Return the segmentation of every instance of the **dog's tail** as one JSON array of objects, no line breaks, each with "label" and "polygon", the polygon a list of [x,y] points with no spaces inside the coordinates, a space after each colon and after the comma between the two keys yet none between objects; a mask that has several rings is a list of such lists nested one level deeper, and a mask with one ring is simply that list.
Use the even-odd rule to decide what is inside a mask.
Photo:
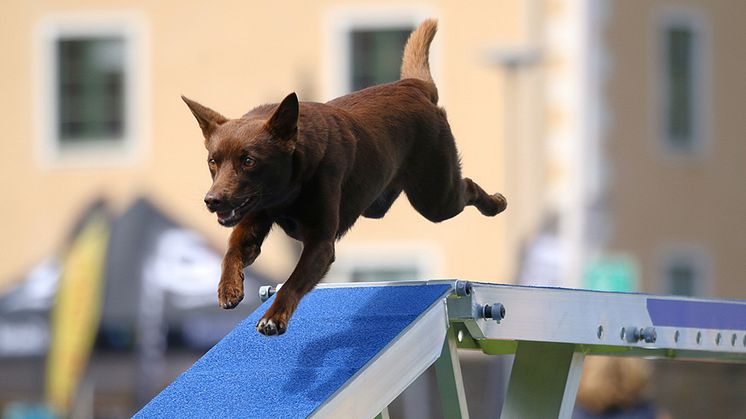
[{"label": "dog's tail", "polygon": [[429,65],[429,48],[437,31],[437,22],[434,18],[423,21],[419,26],[410,36],[404,49],[401,70],[400,74],[402,79],[413,78],[425,81],[428,86],[427,91],[433,103],[437,104],[438,96],[437,89],[431,75]]}]

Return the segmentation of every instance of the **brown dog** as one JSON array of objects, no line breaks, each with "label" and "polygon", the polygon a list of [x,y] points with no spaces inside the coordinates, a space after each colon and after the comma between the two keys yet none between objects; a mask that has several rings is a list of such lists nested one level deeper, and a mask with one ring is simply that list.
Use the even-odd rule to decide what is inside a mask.
[{"label": "brown dog", "polygon": [[204,200],[209,210],[217,213],[218,222],[225,227],[233,227],[218,289],[219,305],[224,308],[234,308],[243,298],[243,268],[254,262],[272,225],[277,224],[290,236],[303,243],[303,251],[296,267],[257,326],[259,332],[268,335],[282,334],[299,302],[324,276],[334,259],[334,245],[361,215],[370,218],[382,218],[403,190],[415,210],[431,221],[439,222],[458,215],[466,205],[474,205],[483,215],[494,216],[506,208],[505,198],[499,194],[489,195],[470,179],[461,177],[459,157],[444,110],[437,106],[438,94],[429,70],[428,50],[436,31],[436,21],[427,19],[410,37],[405,47],[400,81],[361,90],[325,103],[299,102],[294,92],[277,105],[264,105],[254,109],[239,119],[228,119],[216,112],[182,96],[198,121],[204,135],[213,184]]}]

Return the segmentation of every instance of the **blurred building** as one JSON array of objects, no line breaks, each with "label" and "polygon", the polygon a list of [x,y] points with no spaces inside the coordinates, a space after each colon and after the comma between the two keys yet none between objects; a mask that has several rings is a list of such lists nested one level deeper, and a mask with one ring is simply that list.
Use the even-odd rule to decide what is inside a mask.
[{"label": "blurred building", "polygon": [[605,102],[609,112],[604,133],[605,159],[608,163],[607,201],[609,224],[608,248],[633,253],[641,267],[642,291],[745,299],[746,282],[740,279],[746,269],[746,261],[742,256],[746,243],[746,189],[742,186],[746,175],[746,121],[740,108],[746,97],[746,82],[742,69],[746,63],[746,50],[738,46],[744,39],[740,15],[746,14],[746,3],[728,0],[689,2],[614,2],[604,40],[611,52]]},{"label": "blurred building", "polygon": [[[516,213],[510,214],[508,230],[518,230],[512,245],[525,242],[521,281],[588,287],[610,285],[619,290],[729,298],[746,298],[746,283],[738,279],[746,264],[739,255],[746,244],[746,224],[740,220],[746,212],[746,189],[739,186],[746,175],[741,161],[746,154],[742,140],[746,127],[737,106],[746,96],[746,80],[740,75],[746,52],[736,47],[741,39],[738,19],[746,5],[730,1],[554,1],[540,1],[535,46],[508,52],[497,51],[492,57],[504,67],[507,100],[516,103],[505,125],[512,134],[505,140],[508,175],[509,197],[523,210],[516,227]],[[541,76],[532,79],[532,68],[537,53]],[[530,159],[545,159],[538,167]],[[540,109],[538,116],[531,109]]]},{"label": "blurred building", "polygon": [[[739,105],[746,97],[745,60],[740,22],[746,3],[730,0],[625,1],[621,0],[547,0],[380,2],[337,0],[279,2],[100,0],[33,1],[8,0],[0,17],[0,39],[4,60],[0,70],[1,112],[6,121],[0,158],[3,197],[0,204],[0,293],[11,288],[43,259],[55,255],[71,227],[93,200],[104,199],[120,215],[144,195],[178,224],[205,235],[212,247],[224,250],[228,234],[203,207],[202,198],[210,184],[201,132],[179,97],[182,93],[233,118],[295,90],[303,101],[325,101],[355,89],[396,79],[405,36],[425,17],[438,17],[441,26],[432,50],[432,69],[460,151],[465,175],[476,179],[488,191],[504,191],[510,204],[506,213],[488,220],[471,208],[452,220],[433,226],[400,198],[383,221],[362,219],[338,245],[337,258],[327,278],[332,281],[457,277],[485,281],[537,283],[746,299],[746,283],[738,278],[746,266],[740,254],[746,246],[746,190],[740,184],[746,176],[746,119]],[[268,238],[255,269],[282,282],[296,261],[298,246],[277,229]],[[732,404],[743,380],[726,389],[710,385]],[[661,390],[670,401],[682,396],[665,386]],[[417,417],[412,404],[405,405],[406,417]],[[415,392],[429,392],[426,379]],[[723,371],[708,370],[711,377],[722,378]],[[496,412],[500,403],[483,403]]]},{"label": "blurred building", "polygon": [[[485,2],[465,8],[453,2],[411,5],[340,1],[280,3],[270,2],[180,3],[113,1],[15,2],[5,5],[1,30],[6,57],[1,86],[9,100],[1,106],[11,122],[2,159],[4,190],[8,197],[0,208],[5,240],[0,265],[0,282],[5,284],[55,247],[69,223],[92,198],[102,195],[121,210],[142,193],[178,220],[203,232],[218,246],[224,247],[228,233],[205,209],[202,199],[210,184],[200,130],[179,97],[182,93],[235,118],[257,105],[277,101],[293,90],[304,100],[328,100],[356,88],[397,78],[402,45],[408,32],[427,16],[441,17],[441,29],[433,49],[433,69],[462,154],[465,174],[478,180],[488,191],[504,190],[506,173],[502,130],[501,80],[498,72],[483,59],[484,50],[495,41],[521,39],[524,28],[524,8],[519,1],[505,7]],[[455,219],[436,227],[422,218],[401,198],[384,221],[361,220],[339,245],[336,265],[329,278],[336,280],[375,276],[379,270],[393,277],[465,277],[493,281],[508,279],[512,267],[505,242],[507,216],[486,219],[471,209]],[[277,230],[270,235],[257,267],[278,278],[289,275],[297,250]]]}]

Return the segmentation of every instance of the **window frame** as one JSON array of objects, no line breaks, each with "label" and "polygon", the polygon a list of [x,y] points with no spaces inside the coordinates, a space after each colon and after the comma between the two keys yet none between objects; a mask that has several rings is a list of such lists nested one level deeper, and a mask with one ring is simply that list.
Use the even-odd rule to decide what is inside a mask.
[{"label": "window frame", "polygon": [[[712,105],[709,85],[714,82],[711,77],[711,50],[709,40],[709,28],[702,14],[694,10],[682,8],[680,9],[667,9],[659,12],[656,23],[654,57],[653,61],[656,67],[653,90],[657,96],[653,121],[657,124],[655,137],[659,150],[666,158],[676,160],[693,160],[706,156],[709,150],[711,141],[710,124]],[[692,75],[692,132],[691,147],[681,147],[669,134],[669,71],[667,37],[670,30],[682,27],[688,29],[692,35],[691,55]]]},{"label": "window frame", "polygon": [[[425,8],[360,7],[349,9],[336,9],[327,14],[325,26],[326,30],[325,37],[324,72],[325,78],[323,88],[325,100],[329,100],[350,93],[352,88],[351,77],[351,32],[358,30],[378,30],[399,29],[403,27],[410,27],[414,29],[423,21],[436,15],[432,10]],[[431,72],[435,79],[438,73],[439,51],[436,41],[431,48],[430,55]]]},{"label": "window frame", "polygon": [[[144,24],[139,16],[127,14],[83,14],[45,17],[37,26],[35,36],[35,61],[34,65],[35,107],[36,151],[41,167],[49,169],[103,167],[129,165],[139,162],[143,155],[145,129],[148,112],[145,96],[147,91],[145,72],[147,61]],[[83,144],[63,144],[59,137],[59,65],[57,47],[59,40],[86,38],[107,38],[120,37],[124,42],[123,91],[125,104],[124,108],[123,135],[119,141],[87,141]]]}]

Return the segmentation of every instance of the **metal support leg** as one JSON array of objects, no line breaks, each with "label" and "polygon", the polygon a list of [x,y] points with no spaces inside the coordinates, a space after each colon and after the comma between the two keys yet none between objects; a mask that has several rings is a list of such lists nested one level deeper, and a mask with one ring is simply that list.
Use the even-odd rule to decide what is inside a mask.
[{"label": "metal support leg", "polygon": [[453,327],[449,327],[440,357],[435,361],[435,367],[438,386],[440,394],[442,408],[444,417],[450,419],[468,419],[469,415],[457,351],[455,332]]},{"label": "metal support leg", "polygon": [[388,407],[387,407],[377,415],[374,419],[390,419],[389,413],[388,411]]},{"label": "metal support leg", "polygon": [[585,354],[575,351],[575,345],[570,344],[533,342],[519,341],[509,382],[506,400],[501,415],[501,419],[566,418],[570,418],[573,410]]}]

